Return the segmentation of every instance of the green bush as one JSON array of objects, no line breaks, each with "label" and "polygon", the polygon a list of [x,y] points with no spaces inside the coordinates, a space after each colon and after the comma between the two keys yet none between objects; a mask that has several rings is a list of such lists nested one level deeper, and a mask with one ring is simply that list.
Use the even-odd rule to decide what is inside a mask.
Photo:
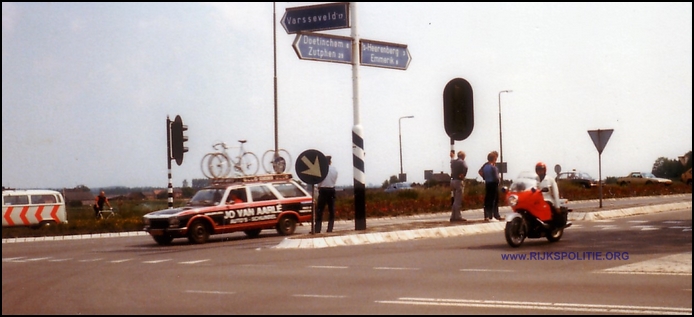
[{"label": "green bush", "polygon": [[[67,206],[68,223],[35,229],[22,227],[2,228],[2,238],[51,236],[60,235],[139,231],[143,229],[142,216],[148,212],[169,208],[167,199],[141,201],[111,201],[112,206],[117,210],[117,215],[108,219],[96,220],[91,206]],[[450,187],[446,186],[419,187],[387,194],[381,189],[365,189],[366,218],[392,217],[435,213],[450,211],[451,197]],[[615,184],[603,185],[603,199],[692,193],[692,187],[680,182],[676,182],[669,186],[644,186],[635,185],[619,186]],[[467,183],[463,196],[463,210],[483,208],[485,190],[483,184],[478,182]],[[355,207],[352,190],[346,190],[336,197],[336,220],[353,220]],[[591,200],[600,198],[599,187],[587,189],[575,186],[561,186],[560,196],[569,200]],[[178,207],[184,205],[186,200],[175,200],[173,206]],[[500,207],[505,205],[504,197],[500,194]],[[328,219],[326,214],[323,219]]]}]

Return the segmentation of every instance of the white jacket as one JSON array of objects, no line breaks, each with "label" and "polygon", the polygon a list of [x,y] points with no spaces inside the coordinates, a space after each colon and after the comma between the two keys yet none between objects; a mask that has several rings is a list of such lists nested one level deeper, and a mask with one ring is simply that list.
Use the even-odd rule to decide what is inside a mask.
[{"label": "white jacket", "polygon": [[557,210],[560,206],[560,200],[558,186],[554,179],[546,175],[544,179],[540,183],[540,189],[549,188],[549,192],[543,192],[543,194],[545,201],[551,202]]}]

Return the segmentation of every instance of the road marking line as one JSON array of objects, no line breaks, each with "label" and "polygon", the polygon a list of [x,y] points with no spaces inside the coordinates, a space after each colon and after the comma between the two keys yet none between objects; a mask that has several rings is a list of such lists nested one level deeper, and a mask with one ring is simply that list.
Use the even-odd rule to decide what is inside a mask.
[{"label": "road marking line", "polygon": [[516,272],[513,270],[505,270],[487,269],[460,269],[461,272]]},{"label": "road marking line", "polygon": [[315,268],[332,269],[346,269],[350,267],[345,266],[308,266],[311,268]]},{"label": "road marking line", "polygon": [[119,263],[126,262],[131,260],[133,259],[123,259],[119,260],[115,260],[109,261],[112,263]]},{"label": "road marking line", "polygon": [[420,270],[419,268],[415,268],[397,267],[375,267],[372,269],[377,270]]},{"label": "road marking line", "polygon": [[171,261],[171,259],[161,259],[163,260],[159,260],[143,261],[142,263],[150,264],[163,263],[161,262]]},{"label": "road marking line", "polygon": [[346,296],[342,295],[323,295],[305,294],[296,294],[291,296],[298,297],[319,298],[346,298]]},{"label": "road marking line", "polygon": [[102,258],[97,258],[93,259],[80,260],[77,262],[94,262],[102,260]]},{"label": "road marking line", "polygon": [[692,314],[692,308],[670,307],[642,306],[612,305],[582,304],[566,303],[521,302],[511,301],[473,300],[444,299],[428,298],[398,298],[397,300],[391,301],[375,301],[376,303],[391,304],[420,305],[443,306],[479,307],[500,308],[526,309],[545,310],[593,312],[608,313],[616,313],[623,314],[627,313],[636,314]]},{"label": "road marking line", "polygon": [[197,260],[191,261],[179,262],[179,264],[195,264],[204,262],[209,261],[210,261],[209,259],[206,259],[202,260]]},{"label": "road marking line", "polygon": [[50,262],[64,262],[70,260],[72,260],[72,258],[66,258],[62,259],[52,259],[48,261]]},{"label": "road marking line", "polygon": [[227,295],[236,294],[236,292],[232,292],[216,291],[212,291],[194,290],[186,290],[185,293],[189,293],[208,294],[212,294]]}]

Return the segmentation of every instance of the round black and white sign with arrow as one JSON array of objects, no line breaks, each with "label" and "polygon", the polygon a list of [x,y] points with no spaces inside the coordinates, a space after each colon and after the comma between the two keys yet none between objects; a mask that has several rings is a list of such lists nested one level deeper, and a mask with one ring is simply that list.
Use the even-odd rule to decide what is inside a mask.
[{"label": "round black and white sign with arrow", "polygon": [[310,149],[301,153],[295,163],[295,170],[299,178],[306,183],[313,185],[320,183],[327,175],[329,168],[329,163],[327,157],[318,150]]}]

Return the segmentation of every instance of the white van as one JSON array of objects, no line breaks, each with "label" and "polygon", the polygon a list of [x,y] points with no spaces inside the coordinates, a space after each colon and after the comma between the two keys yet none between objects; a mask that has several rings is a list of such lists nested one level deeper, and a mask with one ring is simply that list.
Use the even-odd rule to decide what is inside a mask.
[{"label": "white van", "polygon": [[37,228],[48,225],[68,222],[65,202],[63,196],[60,192],[51,190],[2,190],[2,227],[6,227],[27,226]]}]

